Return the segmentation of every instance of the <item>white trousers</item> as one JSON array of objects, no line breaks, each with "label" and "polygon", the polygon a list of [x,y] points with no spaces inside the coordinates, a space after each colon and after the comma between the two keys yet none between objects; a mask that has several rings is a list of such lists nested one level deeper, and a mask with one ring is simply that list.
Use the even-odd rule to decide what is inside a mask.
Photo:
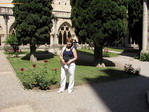
[{"label": "white trousers", "polygon": [[66,77],[67,73],[69,76],[69,80],[68,91],[73,91],[74,85],[74,78],[75,70],[76,66],[75,63],[71,63],[68,67],[69,67],[68,70],[65,70],[64,65],[61,66],[61,77],[60,90],[64,91],[66,86],[66,79],[67,75]]}]

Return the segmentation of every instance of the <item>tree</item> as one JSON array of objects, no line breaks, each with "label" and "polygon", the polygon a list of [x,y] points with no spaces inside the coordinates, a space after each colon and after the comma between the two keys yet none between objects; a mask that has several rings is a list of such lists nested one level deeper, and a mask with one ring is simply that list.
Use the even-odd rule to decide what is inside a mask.
[{"label": "tree", "polygon": [[15,35],[16,34],[12,34],[8,36],[4,42],[7,44],[9,44],[13,49],[15,53],[18,49],[19,42],[18,41]]},{"label": "tree", "polygon": [[52,8],[51,4],[52,0],[13,0],[13,3],[21,3],[20,5],[16,4],[17,5],[14,5],[13,9],[15,20],[15,25],[14,27],[16,31],[16,36],[21,44],[29,44],[30,46],[30,60],[32,61],[36,61],[37,59],[35,56],[36,48],[37,44],[43,44],[47,43],[48,38],[49,40],[50,35],[50,31],[51,31],[53,15],[52,14]]},{"label": "tree", "polygon": [[[89,42],[93,42],[94,44],[94,64],[96,65],[100,65],[103,63],[102,52],[103,47],[117,40],[126,36],[127,32],[127,19],[126,21],[127,15],[127,9],[125,5],[124,4],[124,0],[91,0],[93,1],[89,0],[85,1],[86,0],[73,0],[71,1],[72,7],[72,22],[75,28],[77,36],[85,40],[89,40]],[[87,5],[85,8],[84,4],[88,4]]]},{"label": "tree", "polygon": [[89,36],[87,32],[87,26],[88,22],[87,19],[89,15],[88,14],[88,7],[90,7],[90,4],[92,0],[71,0],[70,2],[72,7],[71,14],[72,20],[72,24],[74,28],[75,26],[75,32],[81,42],[84,43],[87,39],[88,37],[89,39]]},{"label": "tree", "polygon": [[128,16],[129,26],[129,36],[132,38],[133,42],[134,44],[134,42],[139,45],[139,50],[142,50],[142,25],[143,9],[143,1],[141,0],[130,0],[128,3],[128,14],[129,18]]}]

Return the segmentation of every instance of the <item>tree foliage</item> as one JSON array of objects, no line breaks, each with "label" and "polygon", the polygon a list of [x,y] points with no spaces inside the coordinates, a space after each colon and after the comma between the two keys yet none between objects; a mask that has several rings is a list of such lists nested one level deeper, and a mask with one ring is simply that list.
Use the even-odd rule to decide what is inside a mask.
[{"label": "tree foliage", "polygon": [[90,7],[91,0],[71,0],[70,2],[72,6],[71,17],[72,15],[72,24],[75,28],[75,32],[78,37],[81,41],[82,42],[84,43],[89,36],[87,32],[87,29],[88,19],[87,19],[89,15],[88,8],[89,7]]},{"label": "tree foliage", "polygon": [[5,43],[11,45],[19,45],[18,41],[15,35],[14,34],[10,34],[12,35],[9,35],[6,39]]},{"label": "tree foliage", "polygon": [[16,35],[20,43],[24,44],[25,43],[31,44],[30,45],[30,52],[33,53],[35,52],[36,46],[38,44],[42,44],[47,43],[48,40],[50,36],[50,32],[52,25],[52,21],[53,17],[52,12],[52,8],[51,4],[52,0],[13,0],[14,4],[15,3],[23,3],[19,5],[17,4],[13,7],[13,9],[15,20],[15,25]]},{"label": "tree foliage", "polygon": [[19,43],[18,40],[15,35],[16,34],[12,34],[8,36],[4,42],[4,43],[9,44],[13,49],[15,53],[17,49],[18,51],[18,47]]},{"label": "tree foliage", "polygon": [[77,36],[83,40],[89,40],[89,42],[93,42],[94,44],[94,61],[97,65],[99,59],[99,63],[102,63],[102,48],[110,43],[114,42],[114,41],[126,36],[127,32],[127,7],[127,1],[125,0],[81,0],[71,0],[72,10],[72,22],[75,28]]},{"label": "tree foliage", "polygon": [[142,24],[143,8],[143,1],[141,0],[130,0],[128,3],[128,13],[129,19],[128,17],[129,25],[129,34],[133,41],[134,42],[138,44],[139,44],[139,48],[141,51],[142,47]]}]

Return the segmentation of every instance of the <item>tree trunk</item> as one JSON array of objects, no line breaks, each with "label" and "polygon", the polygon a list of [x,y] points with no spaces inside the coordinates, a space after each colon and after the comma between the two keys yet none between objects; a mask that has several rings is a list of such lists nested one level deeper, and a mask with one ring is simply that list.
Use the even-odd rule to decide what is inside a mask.
[{"label": "tree trunk", "polygon": [[103,64],[102,51],[103,47],[99,46],[94,46],[94,65],[97,67],[105,67],[104,62]]},{"label": "tree trunk", "polygon": [[36,48],[35,44],[30,44],[30,61],[32,62],[36,62],[37,61],[37,57],[35,56]]}]

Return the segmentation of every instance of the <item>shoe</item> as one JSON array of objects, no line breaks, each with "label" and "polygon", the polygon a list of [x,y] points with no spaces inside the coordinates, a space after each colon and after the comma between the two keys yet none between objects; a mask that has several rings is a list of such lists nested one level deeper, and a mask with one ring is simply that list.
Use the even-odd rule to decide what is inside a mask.
[{"label": "shoe", "polygon": [[70,90],[69,89],[68,94],[71,94],[73,91],[74,90]]},{"label": "shoe", "polygon": [[64,90],[59,90],[56,92],[60,93],[64,92]]}]

